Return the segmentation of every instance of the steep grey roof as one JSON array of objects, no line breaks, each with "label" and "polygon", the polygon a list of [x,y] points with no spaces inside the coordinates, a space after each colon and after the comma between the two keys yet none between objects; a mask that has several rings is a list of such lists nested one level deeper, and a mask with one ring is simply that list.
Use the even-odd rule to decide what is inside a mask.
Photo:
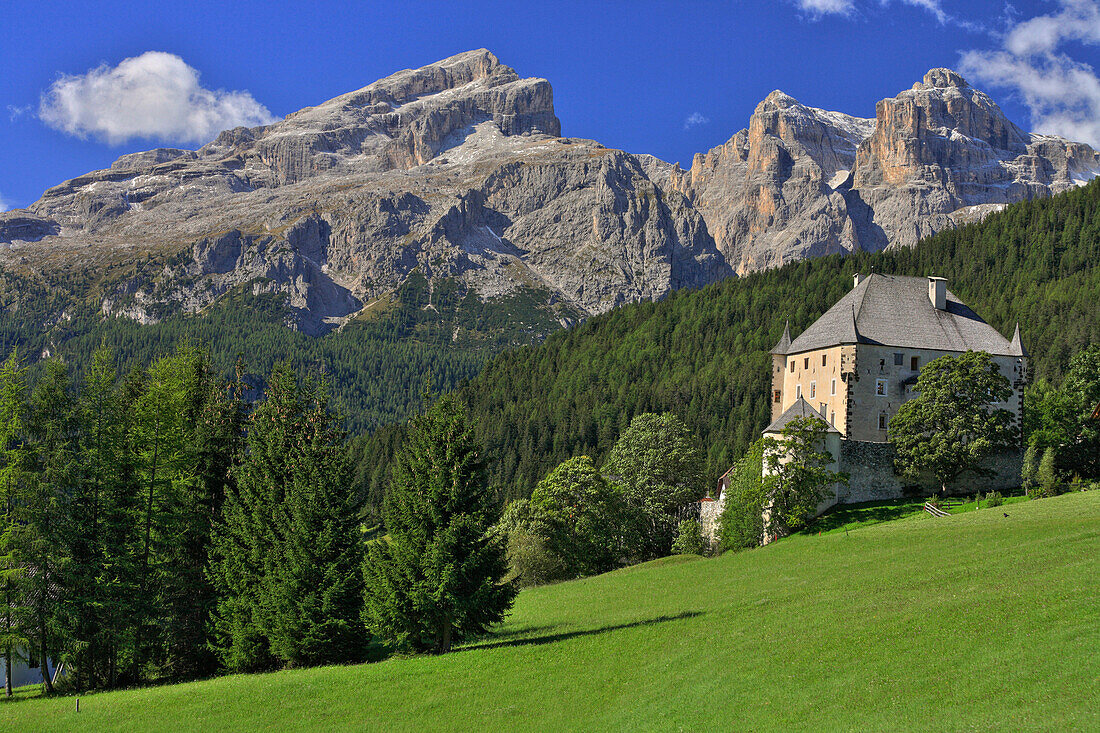
[{"label": "steep grey roof", "polygon": [[808,404],[804,398],[799,397],[792,406],[785,411],[774,421],[764,429],[763,433],[775,432],[779,432],[789,423],[794,419],[800,417],[807,417],[820,419],[825,422],[828,427],[827,432],[834,433],[839,433],[839,431],[829,423],[825,416]]},{"label": "steep grey roof", "polygon": [[785,355],[791,344],[789,325],[789,319],[785,325],[784,332],[780,340],[770,353],[777,355]]},{"label": "steep grey roof", "polygon": [[878,344],[906,348],[919,348],[963,352],[969,350],[984,351],[997,355],[1027,356],[1019,342],[1010,342],[949,291],[946,295],[946,310],[935,309],[928,297],[928,282],[927,278],[884,275],[875,273],[869,276],[849,292],[791,343],[785,353],[791,354],[849,343]]}]

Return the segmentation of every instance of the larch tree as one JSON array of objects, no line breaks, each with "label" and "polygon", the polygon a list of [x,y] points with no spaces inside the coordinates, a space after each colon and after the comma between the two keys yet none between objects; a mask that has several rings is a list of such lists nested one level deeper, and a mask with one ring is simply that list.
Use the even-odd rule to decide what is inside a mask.
[{"label": "larch tree", "polygon": [[6,674],[6,696],[12,697],[12,676],[13,660],[27,640],[21,633],[19,618],[23,610],[20,588],[25,569],[21,565],[18,545],[19,531],[19,511],[27,475],[27,454],[24,435],[26,412],[26,375],[17,351],[13,351],[0,368],[0,523],[0,637],[0,650],[3,654]]}]

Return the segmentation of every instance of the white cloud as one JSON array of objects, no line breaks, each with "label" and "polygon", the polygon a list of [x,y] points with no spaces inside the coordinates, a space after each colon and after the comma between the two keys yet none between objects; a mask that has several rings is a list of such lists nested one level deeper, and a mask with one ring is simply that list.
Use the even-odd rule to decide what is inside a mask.
[{"label": "white cloud", "polygon": [[1100,79],[1091,66],[1074,60],[1059,49],[1066,40],[1100,45],[1100,5],[1094,0],[1059,0],[1060,9],[1056,14],[1040,16],[1015,24],[1004,37],[1002,50],[969,50],[960,57],[960,71],[973,82],[1013,90],[1029,109],[1032,127],[1038,132],[1054,134],[1100,147]]},{"label": "white cloud", "polygon": [[24,116],[32,113],[32,108],[30,105],[22,106],[18,106],[9,104],[7,107],[10,122],[15,122]]},{"label": "white cloud", "polygon": [[815,19],[825,15],[842,15],[846,16],[850,14],[854,11],[854,0],[795,0],[797,6],[804,12],[815,18]]},{"label": "white cloud", "polygon": [[684,120],[683,129],[686,131],[693,127],[709,123],[710,119],[698,112],[693,112]]},{"label": "white cloud", "polygon": [[904,4],[924,9],[933,15],[940,24],[944,24],[953,19],[942,9],[940,0],[901,0]]},{"label": "white cloud", "polygon": [[10,202],[5,199],[0,192],[0,212],[8,211],[12,206]]},{"label": "white cloud", "polygon": [[272,123],[276,118],[247,91],[209,90],[200,85],[198,71],[173,54],[151,51],[136,57],[126,59],[113,67],[103,64],[81,75],[61,75],[41,97],[38,116],[50,127],[81,137],[95,137],[113,145],[135,138],[144,138],[175,142],[206,143],[223,130],[239,126],[253,126]]}]

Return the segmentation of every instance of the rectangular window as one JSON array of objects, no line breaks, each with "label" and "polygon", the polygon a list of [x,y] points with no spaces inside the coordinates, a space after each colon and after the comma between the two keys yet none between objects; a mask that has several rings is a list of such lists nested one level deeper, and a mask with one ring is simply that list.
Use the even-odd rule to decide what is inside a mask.
[{"label": "rectangular window", "polygon": [[835,411],[831,411],[830,414],[829,421],[834,427],[836,422],[835,417],[836,414]]},{"label": "rectangular window", "polygon": [[880,413],[879,418],[879,429],[883,430],[887,429],[888,423],[887,415],[884,413]]},{"label": "rectangular window", "polygon": [[911,359],[911,371],[919,371],[919,362],[920,356],[912,356]]},{"label": "rectangular window", "polygon": [[774,393],[774,402],[778,403],[781,402],[782,396],[782,394],[780,390],[775,390]]},{"label": "rectangular window", "polygon": [[809,368],[809,359],[807,356],[804,360],[804,368],[807,369]]},{"label": "rectangular window", "polygon": [[802,394],[802,388],[800,384],[796,386],[796,399],[797,399],[801,398]]},{"label": "rectangular window", "polygon": [[795,368],[795,363],[793,359],[792,359],[790,363],[790,372],[794,374]]},{"label": "rectangular window", "polygon": [[816,382],[811,381],[810,386],[810,398],[813,399],[816,395]]},{"label": "rectangular window", "polygon": [[888,388],[888,380],[884,379],[876,379],[876,395],[881,396],[886,396]]},{"label": "rectangular window", "polygon": [[822,365],[823,367],[827,365],[827,355],[823,353],[822,358]]},{"label": "rectangular window", "polygon": [[827,413],[827,407],[828,407],[826,403],[819,403],[819,410],[820,414],[824,417]]},{"label": "rectangular window", "polygon": [[836,396],[837,381],[835,378],[831,380],[831,395]]},{"label": "rectangular window", "polygon": [[904,357],[903,353],[894,353],[894,366],[902,366],[904,362]]}]

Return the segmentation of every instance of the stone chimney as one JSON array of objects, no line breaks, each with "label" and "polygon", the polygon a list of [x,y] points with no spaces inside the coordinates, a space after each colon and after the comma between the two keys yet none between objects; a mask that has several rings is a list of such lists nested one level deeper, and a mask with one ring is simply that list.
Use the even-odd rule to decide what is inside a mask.
[{"label": "stone chimney", "polygon": [[862,274],[857,272],[854,276],[854,283],[853,288],[858,287],[862,283],[865,278]]},{"label": "stone chimney", "polygon": [[928,292],[929,300],[936,309],[941,310],[946,310],[946,284],[947,280],[944,278],[930,276],[928,279]]}]

